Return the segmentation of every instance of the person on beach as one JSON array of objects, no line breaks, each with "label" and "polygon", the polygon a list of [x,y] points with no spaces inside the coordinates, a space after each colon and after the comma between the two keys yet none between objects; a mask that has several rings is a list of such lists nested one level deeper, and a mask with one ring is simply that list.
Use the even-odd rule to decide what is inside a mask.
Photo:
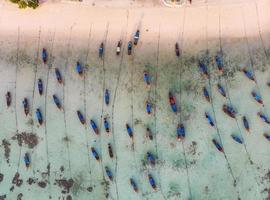
[{"label": "person on beach", "polygon": [[128,51],[128,55],[131,55],[132,53],[132,41],[129,41],[128,44],[128,49],[127,47]]},{"label": "person on beach", "polygon": [[47,55],[47,51],[44,47],[42,50],[42,59],[44,64],[48,63],[47,62],[48,54]]},{"label": "person on beach", "polygon": [[140,34],[140,30],[137,30],[134,36],[134,45],[137,45],[138,43],[139,38]]},{"label": "person on beach", "polygon": [[11,104],[11,93],[8,91],[6,94],[6,102],[8,108]]},{"label": "person on beach", "polygon": [[122,42],[120,41],[122,40],[120,40],[117,45],[116,51],[116,55],[120,55]]},{"label": "person on beach", "polygon": [[99,50],[99,57],[102,58],[103,56],[104,49],[104,45],[103,41],[100,45]]},{"label": "person on beach", "polygon": [[179,44],[177,42],[175,45],[175,52],[177,57],[181,57],[180,56]]},{"label": "person on beach", "polygon": [[149,85],[150,87],[150,82],[151,80],[149,72],[145,70],[144,73],[144,80],[148,87]]},{"label": "person on beach", "polygon": [[82,78],[83,73],[83,69],[81,64],[79,63],[81,62],[77,62],[76,66],[76,70],[80,77],[81,76]]}]

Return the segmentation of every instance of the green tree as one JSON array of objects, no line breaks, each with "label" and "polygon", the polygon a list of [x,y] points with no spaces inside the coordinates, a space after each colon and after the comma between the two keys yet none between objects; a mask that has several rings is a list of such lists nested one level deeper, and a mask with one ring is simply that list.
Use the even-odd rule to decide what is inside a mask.
[{"label": "green tree", "polygon": [[9,0],[13,3],[14,3],[18,4],[19,8],[24,8],[29,7],[34,9],[38,7],[39,5],[39,0]]}]

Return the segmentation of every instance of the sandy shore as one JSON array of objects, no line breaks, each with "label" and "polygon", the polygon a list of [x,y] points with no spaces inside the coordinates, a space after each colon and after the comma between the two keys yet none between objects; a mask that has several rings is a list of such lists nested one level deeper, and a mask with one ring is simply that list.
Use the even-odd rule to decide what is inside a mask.
[{"label": "sandy shore", "polygon": [[[255,114],[260,111],[270,114],[270,106],[269,89],[266,84],[269,80],[270,32],[270,2],[263,0],[253,2],[225,4],[212,4],[174,9],[159,6],[139,8],[107,8],[90,4],[60,3],[43,4],[38,10],[19,10],[13,5],[1,1],[0,24],[0,114],[0,139],[2,143],[0,151],[0,172],[4,177],[0,184],[0,195],[6,195],[6,199],[16,199],[21,192],[23,199],[93,199],[146,199],[269,199],[269,189],[270,143],[261,135],[265,132],[269,132],[269,126],[261,121]],[[125,47],[132,38],[136,29],[141,29],[141,38],[132,56],[128,56],[125,48],[120,56],[115,55],[116,44],[121,39]],[[13,136],[24,132],[35,134],[38,138],[38,144],[31,147],[23,142],[21,147]],[[201,75],[198,68],[198,59],[207,58],[206,51],[210,59],[209,68],[211,76],[210,81]],[[219,74],[213,59],[222,48],[225,70],[224,76]],[[224,114],[221,108],[224,103],[231,103],[236,107],[238,114],[235,120]],[[172,113],[168,103],[168,90],[175,94],[180,112],[176,115]],[[184,123],[186,130],[186,137],[183,143],[176,140],[176,127],[179,122]],[[145,164],[146,151],[150,151],[158,157],[156,167]],[[258,105],[249,94],[253,90],[259,91],[264,101],[264,106]],[[240,71],[244,66],[254,72],[257,82],[250,81]],[[45,125],[39,126],[35,118],[35,108],[40,108],[45,119]],[[22,106],[22,101],[25,96],[30,100],[30,116],[25,117]],[[59,112],[52,100],[52,94],[58,94],[65,109]],[[75,71],[75,65],[79,60],[85,68],[85,78],[80,78]],[[210,127],[204,116],[204,112],[208,112],[215,117],[217,128]],[[42,63],[40,55],[43,47],[47,48],[49,53],[49,62],[47,66]],[[100,129],[100,135],[96,136],[89,125],[89,119],[95,119]],[[39,77],[43,80],[45,87],[45,95],[39,96],[36,84]],[[54,68],[59,68],[64,78],[64,85],[59,85],[55,78]],[[208,103],[203,97],[202,89],[205,85],[211,91],[212,103]],[[88,121],[86,127],[80,124],[75,114],[80,109]],[[155,105],[155,111],[149,116],[145,111],[145,103],[148,99]],[[213,138],[221,140],[225,153],[219,153],[212,143]],[[147,69],[152,77],[151,87],[147,87],[143,80],[143,73]],[[157,183],[157,191],[152,190],[147,179],[148,172],[152,174]],[[27,151],[31,155],[32,165],[28,170],[24,165],[23,156]],[[13,102],[10,108],[6,108],[4,96],[7,91],[11,91]],[[108,117],[112,129],[110,135],[106,134],[103,125],[103,117]],[[110,89],[111,101],[107,107],[104,103],[103,96],[105,88]],[[95,147],[100,154],[102,160],[98,163],[90,153],[90,147]],[[244,115],[248,117],[251,127],[250,134],[245,130],[241,120]],[[128,137],[125,127],[126,122],[130,124],[134,130],[134,141]],[[131,177],[135,179],[139,187],[139,192],[135,194],[128,182]],[[98,48],[101,42],[105,43],[105,59],[98,58]],[[180,44],[182,56],[179,60],[173,52],[176,40]],[[244,144],[237,144],[231,137],[232,132],[243,136]],[[112,182],[106,177],[104,166],[109,166],[115,178]],[[227,98],[222,97],[217,90],[217,83],[222,84],[226,90]],[[107,143],[113,144],[115,156],[112,160],[107,151]],[[150,127],[154,134],[154,140],[150,141],[146,136],[146,127]],[[20,173],[21,185],[12,182],[16,172]],[[33,179],[35,183],[29,184],[29,178]]]}]

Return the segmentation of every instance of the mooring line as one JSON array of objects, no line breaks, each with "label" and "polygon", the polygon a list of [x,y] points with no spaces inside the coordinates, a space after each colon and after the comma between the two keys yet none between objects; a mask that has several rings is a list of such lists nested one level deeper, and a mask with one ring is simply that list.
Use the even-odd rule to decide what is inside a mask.
[{"label": "mooring line", "polygon": [[[67,54],[66,61],[64,67],[64,74],[66,77],[67,72],[67,68],[69,60],[69,56],[71,43],[71,37],[73,29],[73,28],[74,23],[70,28],[68,41],[67,46]],[[72,172],[71,174],[72,169],[71,169],[70,152],[69,143],[67,140],[67,144],[68,156],[69,174],[70,177],[72,177]],[[63,109],[64,123],[65,131],[64,129],[65,133],[64,133],[66,138],[68,138],[67,128],[66,115],[65,109]],[[63,98],[63,104],[65,108],[65,94],[66,96],[65,91],[66,85],[64,82],[62,86]]]},{"label": "mooring line", "polygon": [[[87,70],[86,69],[86,65],[88,66],[86,63],[87,63],[90,49],[90,43],[92,31],[92,25],[91,23],[88,36],[87,51],[84,65],[85,65],[83,68],[83,79],[84,95],[84,114],[86,115],[87,106],[86,99],[86,74]],[[87,137],[87,125],[84,125],[85,131],[85,135],[86,145],[88,146],[86,146],[88,162],[88,166],[89,174],[91,174],[91,168],[89,152],[89,145]]]},{"label": "mooring line", "polygon": [[[223,58],[224,58],[223,53],[224,52],[223,49],[222,44],[221,27],[221,21],[220,12],[219,14],[219,38],[220,50],[222,61],[224,61]],[[244,146],[248,159],[250,163],[250,165],[253,169],[254,172],[256,170],[255,167],[252,166],[253,162],[253,159],[252,161],[251,156],[248,150],[247,149],[247,145],[245,141],[243,142]],[[225,85],[228,95],[228,99],[231,105],[233,105],[232,102],[230,95],[228,84],[226,79],[223,79],[224,83],[225,81]],[[244,138],[243,135],[243,134],[240,128],[239,123],[236,117],[235,119],[235,123],[236,121],[237,126],[242,138]],[[253,173],[255,180],[258,186],[259,186],[259,183],[257,179],[255,174]],[[219,74],[219,79],[221,79],[221,77]],[[260,193],[257,188],[258,193],[260,194]],[[229,65],[231,67],[230,63]],[[224,71],[226,70],[225,68]],[[231,62],[227,62],[229,63]]]},{"label": "mooring line", "polygon": [[258,5],[256,1],[254,2],[255,4],[256,9],[257,23],[259,35],[261,42],[261,43],[263,47],[264,53],[268,61],[269,57],[269,56],[267,52],[265,44],[262,37],[262,31],[260,21],[258,7]]},{"label": "mooring line", "polygon": [[[132,58],[131,63],[131,107],[130,105],[131,111],[131,126],[134,132],[137,133],[135,132],[134,121],[134,62],[135,56],[135,52],[134,50],[131,60]],[[133,135],[134,138],[132,138],[131,145],[131,149],[133,156],[133,158],[137,164],[136,160],[135,147],[135,138]]]},{"label": "mooring line", "polygon": [[[121,73],[123,61],[124,53],[125,52],[124,49],[121,53],[120,62],[118,71],[117,76],[117,80],[116,87],[115,87],[113,99],[112,106],[111,114],[112,124],[111,130],[112,134],[113,143],[115,150],[115,161],[116,159],[115,168],[115,180],[114,180],[116,187],[117,199],[119,199],[119,194],[118,189],[117,178],[118,160],[117,151],[114,132],[114,113],[116,97],[119,84]],[[121,40],[123,36],[124,37],[123,40],[122,46],[124,47],[126,43],[127,34],[127,30],[129,17],[129,12],[127,9],[127,15],[126,24],[125,28],[126,27],[124,36],[122,34],[121,38]]]},{"label": "mooring line", "polygon": [[[38,66],[40,44],[41,32],[41,27],[39,27],[38,36],[38,41],[37,52],[35,61],[34,70],[34,81],[32,93],[32,105],[31,103],[32,111],[32,125],[31,130],[32,128],[32,134],[34,134],[34,115],[35,114],[34,107],[35,92],[36,84],[37,81],[36,81]],[[33,167],[32,166],[34,177],[35,175],[34,162],[33,165],[32,163]],[[34,151],[36,147],[34,147],[33,151],[34,153]],[[35,133],[36,136],[38,134],[36,133]]]},{"label": "mooring line", "polygon": [[[254,79],[255,77],[255,82],[257,90],[257,93],[258,91],[260,95],[262,98],[262,93],[257,81],[256,75],[255,71],[256,71],[254,68],[254,60],[253,60],[251,51],[247,35],[246,27],[246,23],[243,11],[242,9],[242,17],[244,29],[244,35],[245,39],[248,52],[250,62],[250,66],[253,73]],[[269,116],[267,110],[266,105],[263,103],[262,103],[264,111],[267,115],[268,116]]]},{"label": "mooring line", "polygon": [[[219,36],[220,52],[222,61],[224,61],[223,58],[224,57],[223,54],[222,42],[221,33],[221,29],[220,14],[219,16]],[[224,84],[225,82],[225,87],[228,94],[229,95],[225,98],[229,98],[228,99],[231,105],[233,105],[232,102],[230,95],[228,84],[227,80],[225,79],[223,79]],[[254,162],[251,159],[250,154],[247,149],[247,147],[245,141],[243,141],[243,143],[248,159],[251,165]],[[239,123],[237,119],[238,118],[234,118],[235,121],[237,125],[238,129],[239,132],[242,138],[244,138],[243,135],[243,134],[239,125]],[[220,74],[218,77],[221,82],[221,80],[222,78]],[[226,70],[225,68],[224,71]]]},{"label": "mooring line", "polygon": [[[216,115],[213,103],[213,98],[211,98],[211,105],[214,118],[214,119],[216,126],[217,134],[220,142],[223,147],[223,145],[222,138],[220,132],[220,131],[218,127],[217,118],[216,120]],[[225,159],[227,163],[227,166],[233,179],[233,180],[235,187],[237,186],[237,182],[231,166],[229,162],[228,158],[224,150],[223,154]],[[212,87],[210,78],[210,74],[209,76],[209,82],[208,82],[210,90],[210,96],[213,97],[212,93],[212,89],[211,89]],[[237,191],[238,198],[240,198],[239,192],[237,187],[236,193]]]},{"label": "mooring line", "polygon": [[[157,68],[159,67],[159,63],[160,45],[160,25],[159,23],[158,39],[156,57],[156,61],[155,76],[154,95],[155,103],[156,107],[154,111],[154,117],[155,135],[154,139],[155,143],[155,147],[156,155],[158,158],[158,150],[157,133],[158,135],[157,126],[157,88],[158,76],[158,72]],[[162,194],[163,199],[167,199],[163,191],[161,182],[160,167],[158,167],[157,172],[159,181],[161,196]]]},{"label": "mooring line", "polygon": [[[48,91],[48,87],[49,73],[50,69],[48,65],[47,74],[46,80],[45,95],[45,124],[44,122],[45,130],[45,136],[46,150],[47,162],[48,178],[48,183],[50,190],[49,188],[50,195],[51,193],[51,187],[50,176],[51,178],[50,173],[50,166],[48,145],[48,141],[47,126],[47,105]],[[51,52],[50,55],[52,55],[53,47],[54,49],[55,33],[55,29],[52,37],[52,42],[50,52]]]},{"label": "mooring line", "polygon": [[[106,73],[105,66],[105,53],[106,49],[107,39],[109,28],[109,22],[107,22],[103,40],[104,44],[103,48],[102,63],[102,77],[103,75],[102,84],[102,106],[100,120],[99,126],[99,130],[101,130],[102,125],[102,121],[104,112],[104,101],[105,83],[105,77]],[[98,138],[99,147],[101,155],[101,159],[100,157],[101,162],[102,172],[104,182],[106,180],[105,177],[103,161],[102,150],[102,138],[101,134]]]},{"label": "mooring line", "polygon": [[[186,8],[184,8],[184,14],[182,27],[181,38],[181,43],[179,46],[180,56],[177,63],[179,72],[179,98],[180,106],[179,119],[179,123],[183,122],[182,121],[182,114],[181,116],[182,111],[181,107],[182,103],[181,92],[181,86],[182,72],[181,68],[182,69],[184,65],[183,64],[183,58],[181,54],[182,51],[183,53],[184,45],[184,30],[185,26],[186,12]],[[188,167],[187,160],[186,152],[185,147],[184,141],[182,139],[181,144],[184,157],[185,166],[187,178],[187,182],[189,193],[189,199],[192,199],[192,195],[190,179]]]},{"label": "mooring line", "polygon": [[[135,48],[135,47],[132,48],[134,49],[131,56],[131,96],[131,107],[130,105],[131,111],[131,126],[134,131],[135,131],[134,124],[134,76],[134,61],[136,53]],[[136,161],[135,148],[135,139],[132,139],[131,149],[133,153],[134,160]],[[142,22],[143,16],[144,18],[144,12],[143,14],[142,12],[141,17],[136,27],[136,30],[134,31],[140,30]],[[131,40],[132,42],[132,38],[131,36]],[[139,43],[138,44],[139,46]]]},{"label": "mooring line", "polygon": [[[214,120],[216,125],[217,135],[222,146],[223,146],[222,138],[220,132],[218,125],[215,110],[214,108],[213,97],[212,93],[213,95],[211,80],[211,76],[210,69],[209,69],[208,86],[209,84],[210,92],[210,96],[212,97],[210,103],[211,103],[212,111],[214,116]],[[236,189],[236,191],[237,193],[239,199],[240,197],[239,191],[237,187],[237,182],[234,174],[232,168],[225,151],[224,150],[223,154],[227,164],[227,166],[231,175],[233,180],[234,186]],[[208,37],[208,7],[207,5],[206,20],[206,57],[207,66],[209,67],[209,54]]]},{"label": "mooring line", "polygon": [[[227,96],[226,98],[228,99],[230,104],[233,105],[230,95],[228,84],[225,78],[223,81],[228,95]],[[251,158],[250,154],[247,149],[247,146],[245,141],[243,141],[243,143],[247,157],[251,166],[253,163],[252,159]],[[242,138],[244,138],[243,136],[244,134],[242,132],[237,118],[234,118],[235,123],[236,121],[237,128]],[[222,79],[219,75],[219,77],[220,83]]]},{"label": "mooring line", "polygon": [[[133,143],[133,140],[131,145],[134,147],[134,150],[132,152],[133,158],[135,165],[135,167],[137,171],[140,176],[139,180],[138,181],[140,184],[141,182],[141,174],[139,170],[139,166],[138,166],[136,157],[135,153],[135,143]],[[116,97],[116,96],[118,88],[120,82],[120,78],[122,69],[122,67],[123,64],[122,63],[121,65],[120,69],[119,67],[117,86],[116,91],[115,89],[114,101],[115,103]],[[134,65],[134,60],[136,56],[136,51],[134,50],[131,56],[131,66],[133,69]],[[145,198],[143,194],[143,190],[141,194],[140,192],[141,199],[143,199]],[[127,9],[127,23],[128,21],[129,15],[129,11]],[[132,123],[131,125],[135,133],[135,127],[133,127],[133,121],[132,119]],[[127,29],[126,31],[126,42],[127,40]],[[115,105],[113,102],[113,111],[115,107],[114,105]],[[141,24],[142,18],[141,18],[139,23],[140,24]],[[131,92],[132,94],[133,92],[133,87]],[[122,60],[124,59],[122,57],[121,60]],[[128,27],[128,23],[127,26],[125,27]],[[127,41],[126,43],[128,43]],[[123,55],[121,56],[123,57]],[[141,189],[142,191],[142,188]],[[120,62],[123,63],[121,62],[123,61]]]},{"label": "mooring line", "polygon": [[[15,77],[15,83],[14,87],[15,91],[14,98],[15,99],[14,103],[15,121],[16,129],[16,133],[17,135],[19,131],[18,128],[18,123],[17,108],[16,103],[17,105],[17,93],[16,95],[17,87],[17,78],[19,63],[19,56],[20,40],[20,26],[18,26],[17,45],[16,56],[16,60]],[[18,161],[17,172],[19,171],[21,156],[22,150],[22,144],[19,148],[19,157]]]},{"label": "mooring line", "polygon": [[38,38],[38,43],[37,52],[35,64],[34,73],[34,81],[32,95],[32,118],[33,122],[32,125],[33,123],[32,128],[32,134],[34,131],[34,118],[33,120],[34,116],[34,103],[35,93],[36,83],[37,71],[38,65],[40,46],[41,31],[41,27],[39,27]]}]

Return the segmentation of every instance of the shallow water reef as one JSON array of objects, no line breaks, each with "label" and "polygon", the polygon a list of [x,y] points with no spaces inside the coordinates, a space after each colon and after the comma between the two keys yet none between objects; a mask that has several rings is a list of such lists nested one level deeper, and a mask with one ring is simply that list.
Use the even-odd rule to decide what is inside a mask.
[{"label": "shallow water reef", "polygon": [[[178,33],[173,33],[168,37],[165,30],[158,31],[158,27],[148,29],[147,20],[141,32],[142,37],[133,49],[132,55],[128,55],[126,46],[133,32],[123,34],[120,29],[123,48],[119,56],[115,51],[119,38],[108,27],[101,36],[99,30],[82,34],[77,29],[63,34],[51,29],[30,34],[20,30],[15,34],[5,35],[0,44],[0,111],[0,138],[1,142],[0,161],[0,199],[34,199],[38,196],[42,199],[194,199],[269,199],[269,117],[270,108],[269,87],[269,45],[259,37],[220,38],[214,37],[199,39],[189,38],[189,28],[181,40]],[[29,114],[26,115],[22,102],[24,98],[28,99]],[[181,49],[181,55],[177,58],[174,47],[177,40]],[[104,54],[99,58],[98,51],[101,42],[104,42]],[[42,60],[42,48],[48,51],[48,62]],[[83,70],[80,76],[76,70],[77,61],[81,64]],[[5,96],[9,90],[11,97],[11,101],[8,107]],[[249,129],[242,123],[244,115],[249,123]],[[42,80],[42,93],[39,93],[38,80]],[[105,92],[107,88],[110,99],[105,103]],[[61,75],[61,81],[57,80],[56,73],[57,69]],[[54,94],[58,97],[60,108],[55,103]],[[104,128],[104,117],[109,125]],[[149,76],[148,82],[145,81],[145,73]],[[38,107],[41,117],[35,112]],[[43,120],[40,124],[37,116]],[[201,35],[206,33],[200,29]],[[78,119],[78,110],[81,115]]]}]

